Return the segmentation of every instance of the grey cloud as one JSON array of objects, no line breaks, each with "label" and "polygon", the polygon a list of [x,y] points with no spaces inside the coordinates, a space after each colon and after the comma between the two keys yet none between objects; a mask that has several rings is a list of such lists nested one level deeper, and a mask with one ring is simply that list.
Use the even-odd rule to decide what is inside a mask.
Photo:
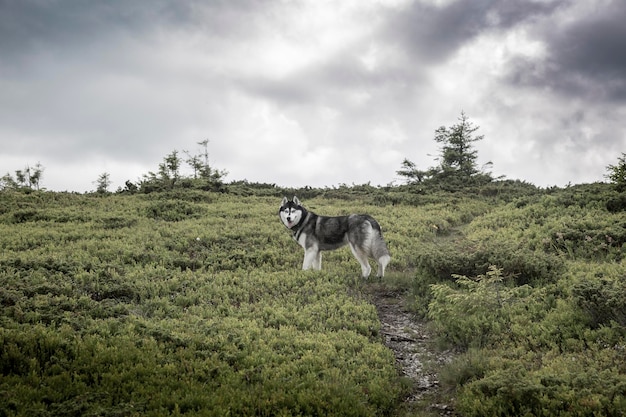
[{"label": "grey cloud", "polygon": [[626,18],[626,3],[620,0],[614,0],[605,7],[601,6],[592,14],[579,17],[571,23],[560,25],[550,21],[539,34],[548,47],[548,57],[544,60],[518,59],[512,63],[508,80],[517,85],[551,89],[567,97],[577,97],[596,101],[605,99],[622,102],[626,100]]},{"label": "grey cloud", "polygon": [[272,101],[281,106],[295,106],[313,104],[325,104],[329,105],[338,104],[346,105],[351,93],[378,94],[390,90],[403,89],[415,81],[416,75],[410,71],[399,68],[389,67],[374,71],[366,71],[362,65],[355,60],[344,57],[309,68],[280,79],[273,79],[252,77],[236,80],[236,84],[249,93]]},{"label": "grey cloud", "polygon": [[5,52],[9,51],[16,52],[24,51],[33,48],[55,45],[59,47],[66,47],[84,43],[97,36],[114,31],[116,27],[131,27],[129,20],[132,20],[128,7],[122,8],[116,8],[113,3],[95,2],[36,2],[27,0],[25,1],[5,1],[0,6],[0,48]]},{"label": "grey cloud", "polygon": [[[27,162],[42,161],[50,178],[70,162],[107,160],[154,170],[162,157],[171,150],[187,148],[207,137],[217,166],[233,172],[230,178],[280,182],[283,172],[263,158],[301,158],[305,149],[313,177],[297,179],[304,184],[324,173],[324,184],[370,180],[383,184],[392,179],[404,155],[426,168],[437,150],[432,137],[437,126],[454,123],[461,108],[495,134],[486,136],[497,174],[503,168],[499,158],[500,134],[507,144],[523,151],[507,170],[536,182],[537,163],[562,157],[563,168],[552,162],[549,182],[601,178],[603,165],[599,175],[577,172],[594,166],[577,161],[592,151],[600,155],[615,152],[625,144],[620,109],[604,99],[618,99],[624,91],[624,7],[616,1],[592,16],[572,17],[567,4],[579,5],[588,0],[455,0],[440,8],[415,0],[401,10],[374,2],[354,2],[342,20],[328,19],[328,24],[348,22],[350,31],[329,48],[327,42],[335,28],[321,24],[297,26],[309,10],[334,15],[333,3],[274,0],[185,0],[113,0],[99,1],[59,0],[0,0],[0,141],[4,150],[0,162],[23,159]],[[464,45],[474,46],[484,33],[490,40],[507,39],[511,27],[547,44],[550,54],[546,60],[511,60],[507,79],[486,78],[474,68],[463,68],[452,58]],[[272,66],[281,64],[280,51],[299,51],[301,40],[305,57],[283,71]],[[355,154],[364,167],[334,165],[332,156]],[[253,149],[258,136],[268,141],[267,156],[247,155],[242,149]],[[595,94],[596,103],[568,98]],[[294,150],[282,144],[291,140],[299,144]],[[542,94],[545,86],[561,94]],[[452,71],[463,71],[465,76],[455,77]],[[380,148],[390,152],[382,159]]]},{"label": "grey cloud", "polygon": [[[233,38],[237,34],[249,34],[256,26],[258,21],[252,16],[262,9],[253,1],[188,1],[154,0],[149,1],[137,0],[86,1],[76,0],[50,1],[45,2],[30,0],[0,0],[0,50],[4,53],[21,54],[35,48],[67,49],[81,45],[87,45],[98,39],[109,39],[119,34],[126,36],[140,36],[145,32],[170,29],[181,31],[201,30],[206,33]],[[271,2],[263,5],[270,6]]]},{"label": "grey cloud", "polygon": [[387,31],[387,36],[391,42],[399,42],[414,55],[416,60],[423,60],[427,62],[438,62],[444,60],[454,53],[465,44],[470,42],[484,32],[509,28],[542,15],[549,15],[563,5],[566,1],[560,0],[545,3],[529,0],[475,0],[471,1],[456,1],[443,6],[428,5],[418,2],[413,3],[409,9],[398,12],[396,16],[390,19]]}]

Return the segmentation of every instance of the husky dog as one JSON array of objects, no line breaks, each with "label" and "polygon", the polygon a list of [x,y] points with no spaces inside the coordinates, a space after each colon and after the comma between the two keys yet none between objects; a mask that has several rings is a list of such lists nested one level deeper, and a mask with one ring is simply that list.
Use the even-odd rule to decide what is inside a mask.
[{"label": "husky dog", "polygon": [[389,252],[382,235],[381,228],[378,222],[369,215],[361,214],[334,217],[320,216],[304,208],[296,196],[290,201],[284,196],[279,211],[279,216],[284,225],[292,231],[294,240],[304,249],[303,271],[311,268],[321,270],[321,251],[336,249],[348,244],[353,254],[361,265],[363,278],[369,277],[371,270],[368,257],[374,258],[378,264],[377,276],[381,279],[384,275],[385,269],[390,260]]}]

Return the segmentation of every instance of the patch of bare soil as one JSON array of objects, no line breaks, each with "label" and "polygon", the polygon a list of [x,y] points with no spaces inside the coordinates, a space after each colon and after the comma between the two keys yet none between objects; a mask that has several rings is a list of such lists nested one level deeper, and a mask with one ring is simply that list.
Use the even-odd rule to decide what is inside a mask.
[{"label": "patch of bare soil", "polygon": [[416,318],[406,307],[406,298],[405,294],[388,290],[381,286],[375,285],[369,287],[366,292],[377,309],[381,325],[381,334],[386,345],[394,352],[399,372],[411,382],[411,387],[405,398],[400,415],[411,415],[416,412],[420,415],[445,416],[455,416],[452,406],[443,394],[438,377],[438,372],[442,366],[451,361],[454,356],[454,352],[437,349],[429,332],[424,323]]}]

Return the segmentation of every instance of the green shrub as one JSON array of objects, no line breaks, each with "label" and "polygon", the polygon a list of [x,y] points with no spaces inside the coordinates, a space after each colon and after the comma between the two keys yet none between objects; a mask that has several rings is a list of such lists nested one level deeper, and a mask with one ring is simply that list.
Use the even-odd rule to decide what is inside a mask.
[{"label": "green shrub", "polygon": [[616,197],[607,200],[606,205],[607,210],[612,213],[616,213],[626,211],[626,193],[622,193]]},{"label": "green shrub", "polygon": [[589,277],[576,283],[573,287],[572,294],[577,305],[585,311],[590,317],[592,327],[596,328],[603,325],[608,325],[613,321],[617,322],[620,326],[626,327],[626,274],[614,277]]},{"label": "green shrub", "polygon": [[204,214],[205,210],[202,206],[184,201],[176,200],[164,200],[162,201],[157,201],[146,208],[146,213],[147,217],[157,220],[162,220],[174,222],[192,218],[197,218]]},{"label": "green shrub", "polygon": [[493,370],[489,372],[482,378],[467,384],[461,391],[458,405],[463,415],[480,417],[497,416],[538,416],[537,411],[541,412],[540,399],[543,393],[543,387],[534,380],[529,378],[527,370],[518,365],[508,368]]},{"label": "green shrub", "polygon": [[132,227],[138,224],[138,219],[134,218],[130,218],[121,216],[116,216],[112,217],[108,217],[100,220],[101,225],[105,229],[116,229]]},{"label": "green shrub", "polygon": [[22,223],[32,221],[43,220],[47,220],[46,216],[45,216],[37,210],[33,209],[26,209],[22,210],[18,210],[12,213],[13,223]]},{"label": "green shrub", "polygon": [[479,417],[512,415],[521,416],[623,416],[626,405],[626,377],[623,369],[616,368],[615,364],[623,361],[619,357],[624,353],[609,349],[598,349],[594,346],[590,346],[590,352],[561,355],[548,355],[543,358],[541,366],[523,366],[519,361],[491,358],[492,369],[488,370],[483,377],[470,381],[461,388],[458,394],[457,406],[462,415]]},{"label": "green shrub", "polygon": [[502,271],[495,266],[491,266],[488,272],[475,278],[468,278],[464,276],[457,276],[456,282],[459,288],[454,288],[447,284],[436,284],[431,286],[433,296],[428,309],[428,316],[435,326],[438,336],[458,347],[464,349],[471,347],[483,347],[494,343],[500,340],[510,332],[511,324],[511,309],[514,304],[524,303],[530,292],[530,288],[525,286],[511,288],[504,286]]},{"label": "green shrub", "polygon": [[442,382],[446,388],[456,389],[467,384],[472,381],[482,379],[492,366],[491,361],[491,356],[484,350],[476,348],[470,348],[466,351],[461,353],[457,356],[449,363],[444,366],[441,372],[441,378]]},{"label": "green shrub", "polygon": [[442,245],[433,247],[417,256],[417,265],[422,277],[431,277],[437,280],[449,280],[455,275],[476,276],[486,274],[490,265],[499,265],[519,285],[534,283],[547,283],[555,281],[563,270],[563,260],[554,255],[535,251],[502,238],[494,238],[479,243],[463,239],[452,240]]}]

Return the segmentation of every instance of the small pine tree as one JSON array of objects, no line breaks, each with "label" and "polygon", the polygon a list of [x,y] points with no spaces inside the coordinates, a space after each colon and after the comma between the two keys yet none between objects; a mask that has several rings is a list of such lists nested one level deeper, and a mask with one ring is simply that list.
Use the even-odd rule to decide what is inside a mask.
[{"label": "small pine tree", "polygon": [[609,172],[606,176],[614,185],[618,192],[626,191],[626,153],[622,153],[621,157],[618,158],[618,165],[607,165],[607,171]]},{"label": "small pine tree", "polygon": [[40,162],[38,162],[35,166],[35,167],[29,170],[29,182],[31,186],[31,188],[33,187],[38,190],[40,189],[40,183],[43,176],[44,167],[42,166]]},{"label": "small pine tree", "polygon": [[24,170],[15,170],[15,180],[8,173],[2,178],[6,188],[18,188],[33,189],[40,190],[40,183],[43,177],[44,168],[39,161],[34,167],[26,166]]},{"label": "small pine tree", "polygon": [[[435,132],[435,141],[441,144],[439,166],[432,167],[425,171],[418,170],[413,162],[407,159],[403,161],[401,169],[395,173],[406,178],[408,183],[427,182],[435,183],[450,189],[457,189],[469,184],[478,184],[492,181],[491,175],[480,170],[477,165],[478,151],[474,148],[473,143],[481,140],[485,137],[474,133],[480,128],[472,124],[465,113],[461,112],[458,123],[450,127],[440,127]],[[491,162],[484,165],[491,166]]]},{"label": "small pine tree", "polygon": [[122,193],[123,192],[131,194],[134,194],[138,191],[139,187],[135,184],[129,180],[126,180],[125,185],[126,186],[122,189]]},{"label": "small pine tree", "polygon": [[483,139],[484,135],[474,136],[479,127],[472,124],[465,113],[461,112],[458,123],[448,128],[443,126],[437,129],[435,133],[435,141],[442,144],[441,153],[441,165],[442,173],[446,176],[451,175],[463,178],[469,178],[479,172],[476,161],[477,159],[477,151],[472,144]]},{"label": "small pine tree", "polygon": [[0,190],[7,189],[17,189],[18,185],[14,178],[8,173],[6,175],[1,178],[0,179]]},{"label": "small pine tree", "polygon": [[180,174],[181,160],[178,155],[178,151],[174,150],[174,151],[165,157],[163,163],[159,164],[159,176],[163,183],[168,185],[167,189],[168,188],[172,189],[180,178]]},{"label": "small pine tree", "polygon": [[108,189],[111,185],[110,174],[106,172],[100,174],[98,178],[95,182],[97,189],[96,187],[96,192],[99,194],[104,194],[108,193]]},{"label": "small pine tree", "polygon": [[405,178],[408,183],[422,182],[424,178],[424,172],[418,170],[415,163],[405,158],[402,163],[402,166],[400,170],[396,171],[397,174]]}]

